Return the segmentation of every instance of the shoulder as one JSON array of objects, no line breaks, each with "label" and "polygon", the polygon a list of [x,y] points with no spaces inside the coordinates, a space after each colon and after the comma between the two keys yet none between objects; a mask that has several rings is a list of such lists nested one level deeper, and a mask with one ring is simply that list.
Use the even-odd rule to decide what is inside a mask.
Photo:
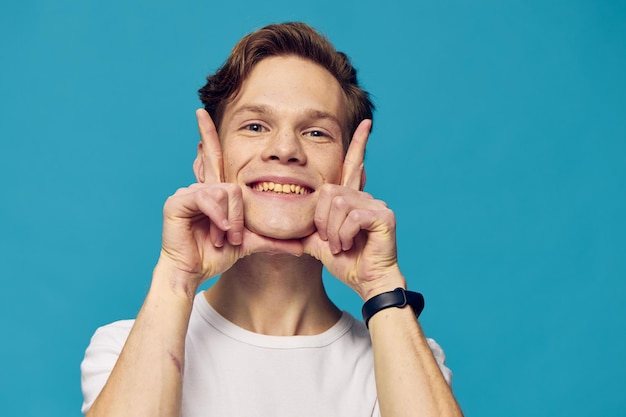
[{"label": "shoulder", "polygon": [[94,367],[98,368],[103,365],[112,368],[116,361],[127,339],[135,320],[121,320],[98,328],[93,335],[87,348],[81,366],[83,373]]},{"label": "shoulder", "polygon": [[90,344],[88,349],[94,346],[123,346],[127,338],[134,323],[134,320],[120,320],[98,328],[95,332],[91,339]]},{"label": "shoulder", "polygon": [[106,382],[110,373],[114,366],[124,345],[135,320],[121,320],[101,327],[97,329],[92,337],[80,366],[81,370],[81,383],[84,401],[82,408],[83,413],[86,413]]},{"label": "shoulder", "polygon": [[443,350],[439,344],[435,340],[431,338],[426,339],[434,357],[448,385],[452,386],[452,371],[447,367],[446,362],[446,356]]}]

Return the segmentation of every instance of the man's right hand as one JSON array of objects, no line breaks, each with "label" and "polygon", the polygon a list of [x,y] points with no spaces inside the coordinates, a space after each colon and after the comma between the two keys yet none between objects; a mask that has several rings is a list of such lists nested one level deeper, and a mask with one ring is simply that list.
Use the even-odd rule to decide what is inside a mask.
[{"label": "man's right hand", "polygon": [[223,182],[223,160],[220,142],[215,126],[208,113],[203,109],[199,109],[196,113],[201,140],[197,159],[193,165],[199,182],[188,187],[180,189],[165,202],[164,210],[162,248],[158,266],[168,268],[171,282],[176,288],[178,283],[191,296],[202,282],[227,270],[238,260],[247,255],[260,252],[281,253],[288,253],[299,256],[303,250],[300,241],[282,241],[257,235],[244,227],[244,209],[241,187],[236,184]]}]

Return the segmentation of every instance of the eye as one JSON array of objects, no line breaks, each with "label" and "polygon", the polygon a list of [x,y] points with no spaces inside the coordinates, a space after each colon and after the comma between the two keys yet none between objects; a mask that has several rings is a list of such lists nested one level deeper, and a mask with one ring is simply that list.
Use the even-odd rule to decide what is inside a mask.
[{"label": "eye", "polygon": [[325,132],[318,130],[314,130],[305,133],[306,136],[319,137],[324,137],[328,136]]},{"label": "eye", "polygon": [[245,129],[250,131],[259,133],[264,132],[267,130],[261,124],[257,123],[252,123],[245,126]]}]

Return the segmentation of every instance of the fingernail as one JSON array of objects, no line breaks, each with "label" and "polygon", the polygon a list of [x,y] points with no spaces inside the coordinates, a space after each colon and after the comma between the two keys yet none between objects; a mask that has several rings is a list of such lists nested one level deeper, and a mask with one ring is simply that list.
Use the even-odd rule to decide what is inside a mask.
[{"label": "fingernail", "polygon": [[242,242],[242,233],[240,232],[234,232],[232,235],[232,244],[237,245],[241,244]]},{"label": "fingernail", "polygon": [[224,237],[223,235],[219,237],[216,240],[214,245],[219,248],[221,248],[224,244]]},{"label": "fingernail", "polygon": [[223,219],[222,222],[222,223],[224,230],[229,230],[231,226],[230,225],[229,221],[227,219]]}]

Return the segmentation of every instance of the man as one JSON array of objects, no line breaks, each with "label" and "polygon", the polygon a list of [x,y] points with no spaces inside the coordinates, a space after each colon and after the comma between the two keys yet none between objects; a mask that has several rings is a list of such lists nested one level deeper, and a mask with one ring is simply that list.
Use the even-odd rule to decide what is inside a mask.
[{"label": "man", "polygon": [[[356,73],[347,58],[311,28],[299,22],[269,26],[241,39],[227,61],[199,92],[206,108],[196,111],[201,140],[193,167],[198,182],[173,194],[165,204],[161,255],[154,270],[151,287],[136,320],[115,323],[96,331],[82,365],[85,402],[82,409],[89,416],[374,416],[462,416],[444,376],[443,354],[433,341],[429,347],[416,318],[421,306],[419,296],[402,290],[407,284],[397,264],[394,215],[384,203],[364,193],[363,157],[371,125],[372,107],[367,94],[358,87]],[[322,283],[322,267],[355,290],[368,303],[366,309],[369,329],[330,302]],[[199,284],[216,275],[221,276],[209,290],[196,294]]]}]

